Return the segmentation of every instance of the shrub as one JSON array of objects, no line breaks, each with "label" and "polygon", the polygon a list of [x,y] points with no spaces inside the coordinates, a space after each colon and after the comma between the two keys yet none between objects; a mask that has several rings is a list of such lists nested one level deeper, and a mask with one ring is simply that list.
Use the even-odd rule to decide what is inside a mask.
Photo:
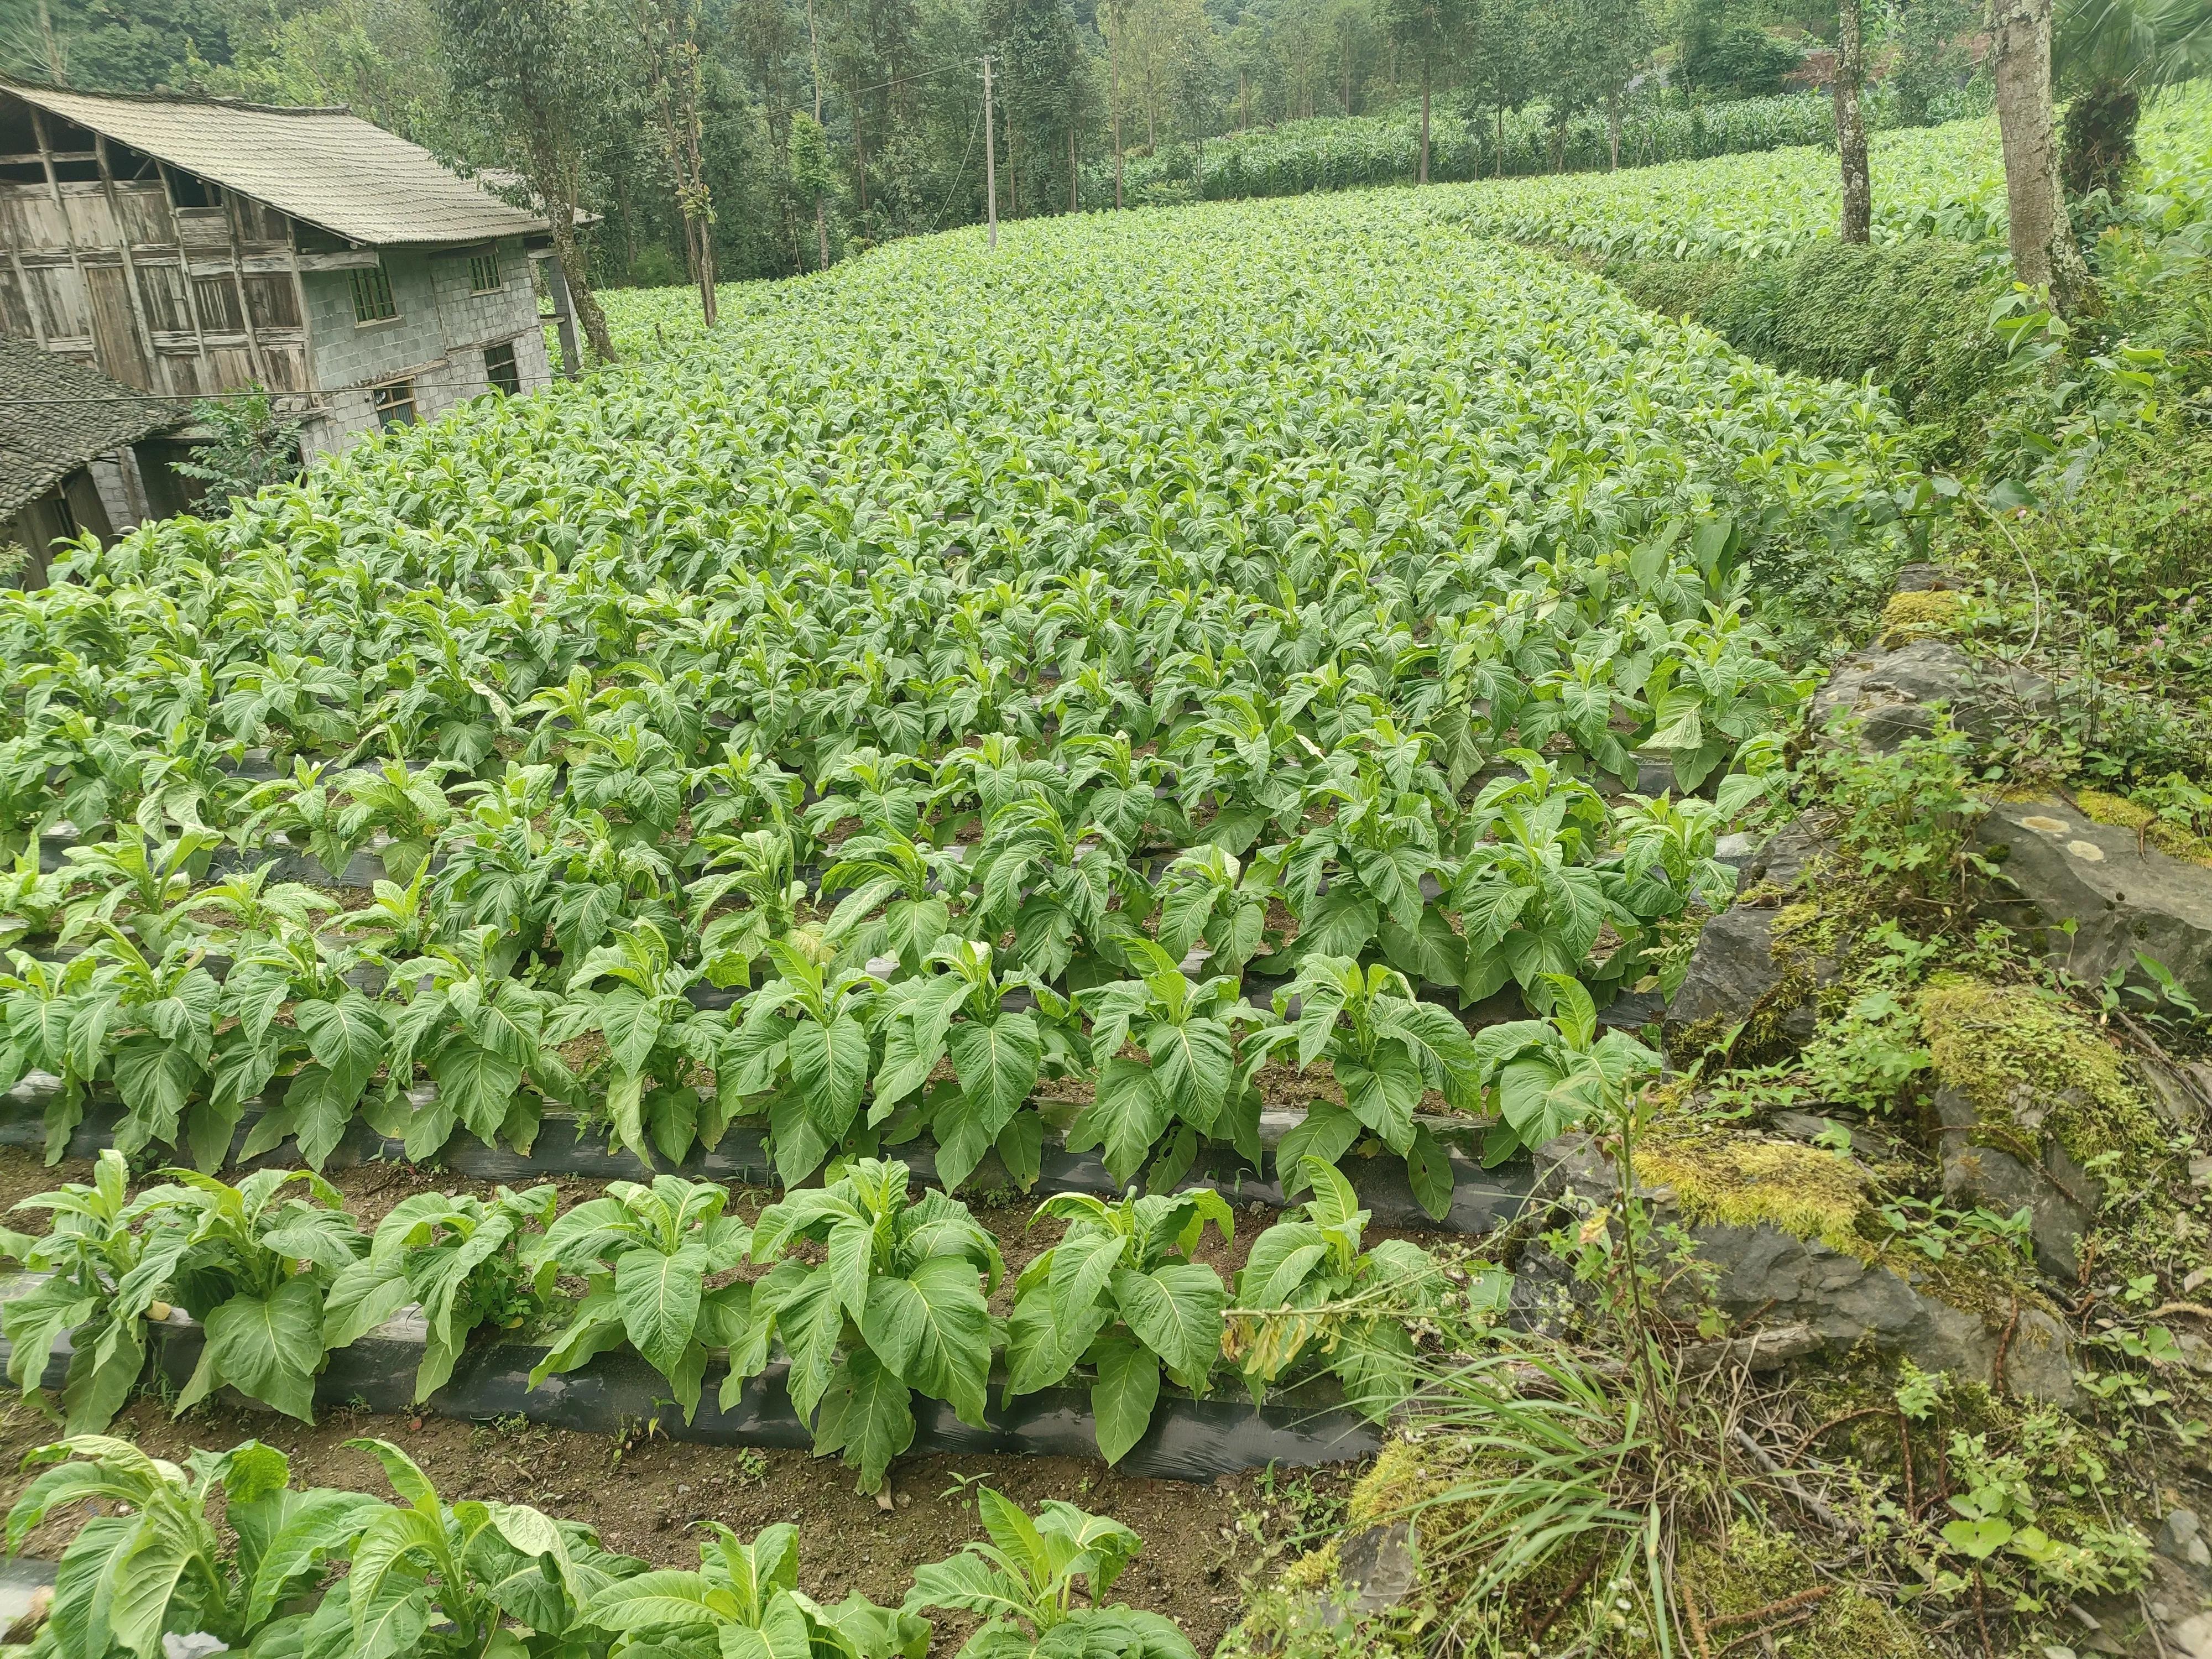
[{"label": "shrub", "polygon": [[1914,419],[1947,421],[1954,441],[1963,442],[1978,425],[1972,404],[2003,366],[2004,350],[1989,327],[1989,312],[2002,289],[1976,248],[1932,239],[1886,246],[1852,246],[1826,240],[1790,258],[1749,262],[1616,259],[1604,268],[1607,276],[1651,308],[1693,319],[1724,336],[1738,349],[1782,368],[1834,380],[1858,380],[1871,374]]}]

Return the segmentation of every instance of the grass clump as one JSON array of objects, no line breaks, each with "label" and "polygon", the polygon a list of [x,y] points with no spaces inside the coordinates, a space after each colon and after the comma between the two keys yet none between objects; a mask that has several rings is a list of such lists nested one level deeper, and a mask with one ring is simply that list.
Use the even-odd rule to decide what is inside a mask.
[{"label": "grass clump", "polygon": [[1962,1092],[2002,1144],[2016,1140],[2026,1128],[2052,1136],[2069,1156],[2086,1168],[2115,1156],[2128,1168],[2163,1157],[2165,1142],[2154,1113],[2129,1077],[2122,1055],[2069,1006],[2031,986],[1996,984],[1960,974],[1936,975],[1914,1001],[1934,1071],[1942,1082]]}]

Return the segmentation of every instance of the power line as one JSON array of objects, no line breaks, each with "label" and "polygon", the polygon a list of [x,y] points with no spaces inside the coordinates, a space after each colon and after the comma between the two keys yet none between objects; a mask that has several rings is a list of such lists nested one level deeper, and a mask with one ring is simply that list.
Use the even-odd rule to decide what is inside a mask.
[{"label": "power line", "polygon": [[981,119],[979,115],[979,121],[969,128],[967,143],[952,184],[932,222],[929,234],[935,233],[950,203],[963,179],[965,167],[972,154],[974,137]]},{"label": "power line", "polygon": [[[963,58],[953,60],[852,91],[848,95],[858,98],[873,92],[933,77],[953,70],[969,67],[969,60]],[[704,124],[706,130],[718,130],[746,119],[746,116],[732,115]],[[829,89],[842,93],[847,90],[832,82]]]}]

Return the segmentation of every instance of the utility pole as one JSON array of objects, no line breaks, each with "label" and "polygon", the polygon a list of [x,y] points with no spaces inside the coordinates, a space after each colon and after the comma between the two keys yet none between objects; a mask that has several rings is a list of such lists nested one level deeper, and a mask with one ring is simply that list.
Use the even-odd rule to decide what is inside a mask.
[{"label": "utility pole", "polygon": [[998,240],[998,221],[995,187],[995,145],[992,90],[991,59],[987,54],[982,60],[984,94],[984,122],[986,131],[986,165],[988,235],[988,247],[994,252]]}]

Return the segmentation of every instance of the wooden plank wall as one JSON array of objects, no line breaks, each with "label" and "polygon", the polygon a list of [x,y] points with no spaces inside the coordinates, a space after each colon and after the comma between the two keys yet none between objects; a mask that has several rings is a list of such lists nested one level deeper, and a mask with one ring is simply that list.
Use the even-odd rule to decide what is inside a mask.
[{"label": "wooden plank wall", "polygon": [[[188,398],[258,384],[275,391],[305,392],[308,387],[301,252],[294,222],[266,206],[181,174],[173,178],[166,166],[0,91],[0,331],[35,340],[43,349],[95,365],[115,380],[142,390]],[[179,205],[211,197],[215,205]]]}]

